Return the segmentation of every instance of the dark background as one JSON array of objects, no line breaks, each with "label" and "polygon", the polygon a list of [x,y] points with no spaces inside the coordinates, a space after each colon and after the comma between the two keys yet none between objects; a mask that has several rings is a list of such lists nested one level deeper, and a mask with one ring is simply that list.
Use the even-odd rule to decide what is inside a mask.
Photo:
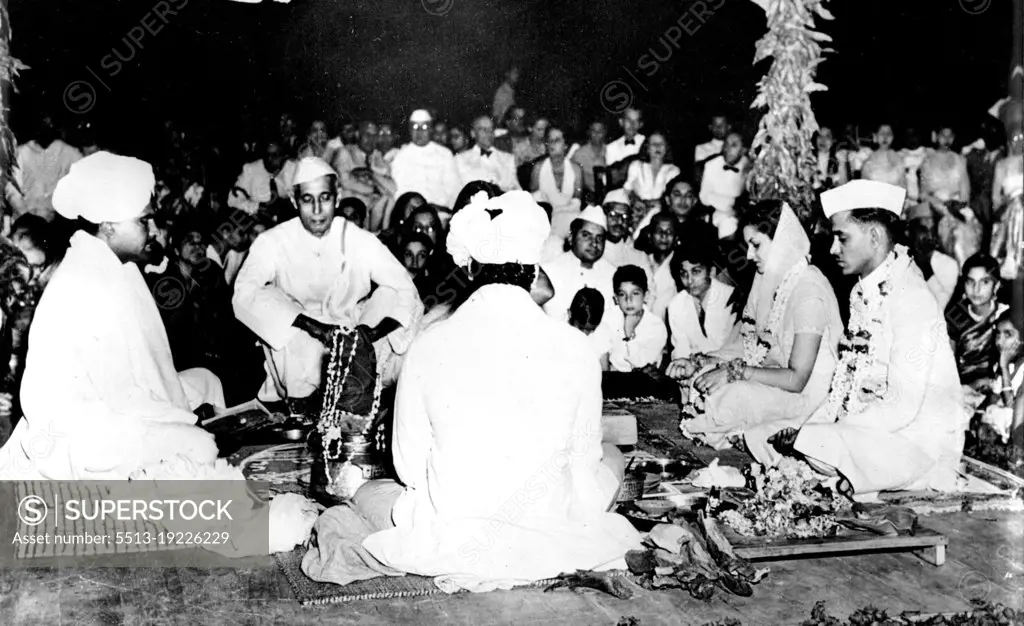
[{"label": "dark background", "polygon": [[[751,67],[755,43],[765,30],[765,14],[748,0],[705,0],[709,6],[722,5],[693,35],[682,34],[678,49],[664,47],[661,37],[691,7],[693,1],[623,0],[293,0],[291,4],[248,5],[222,0],[166,0],[171,7],[186,4],[165,26],[153,16],[146,20],[163,30],[134,44],[126,36],[158,3],[149,0],[10,0],[14,55],[31,66],[18,83],[21,93],[14,99],[12,121],[23,142],[38,110],[55,111],[68,123],[96,119],[111,137],[144,142],[169,117],[194,130],[221,135],[244,127],[264,128],[284,110],[294,111],[303,122],[320,115],[332,123],[349,116],[399,121],[414,107],[430,106],[454,121],[468,122],[473,114],[487,111],[505,68],[514,62],[524,69],[518,99],[532,110],[547,113],[579,128],[602,110],[601,88],[611,80],[625,80],[645,109],[649,126],[668,126],[677,145],[703,139],[707,115],[720,109],[751,121],[748,107],[767,64]],[[986,109],[1004,93],[1009,64],[1011,4],[1008,0],[833,0],[826,4],[838,19],[818,26],[833,37],[835,50],[822,65],[817,79],[831,89],[813,100],[820,121],[861,124],[864,130],[882,120],[930,128],[932,122],[952,118],[968,135]],[[80,83],[71,108],[89,106],[85,116],[65,107],[67,85],[75,81],[88,81],[95,91],[93,101],[84,100]],[[665,60],[650,78],[638,68],[639,58],[651,49]],[[127,61],[115,77],[102,64],[116,49]],[[961,3],[975,9],[990,5],[978,15],[967,13]],[[690,29],[701,22],[684,17]]]}]

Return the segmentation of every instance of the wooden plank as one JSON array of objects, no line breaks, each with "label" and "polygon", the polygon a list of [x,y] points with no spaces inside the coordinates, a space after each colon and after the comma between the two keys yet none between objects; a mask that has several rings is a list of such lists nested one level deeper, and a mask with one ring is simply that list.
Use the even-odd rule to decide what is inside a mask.
[{"label": "wooden plank", "polygon": [[[886,551],[918,551],[924,549],[935,549],[939,546],[943,547],[942,562],[944,562],[944,547],[949,543],[945,536],[928,529],[919,529],[916,535],[890,536],[863,535],[800,539],[791,539],[773,542],[757,543],[750,541],[745,537],[743,542],[738,541],[734,543],[737,555],[748,560],[761,560],[822,554],[831,554]],[[932,560],[939,561],[937,553]],[[942,564],[935,561],[936,566]]]}]

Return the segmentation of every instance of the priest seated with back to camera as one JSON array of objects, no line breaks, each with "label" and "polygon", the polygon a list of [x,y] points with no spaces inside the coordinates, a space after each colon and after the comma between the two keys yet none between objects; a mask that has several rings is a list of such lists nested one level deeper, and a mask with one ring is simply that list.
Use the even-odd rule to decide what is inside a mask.
[{"label": "priest seated with back to camera", "polygon": [[54,189],[53,204],[56,212],[78,224],[65,257],[39,301],[29,333],[29,346],[20,397],[24,415],[7,444],[0,451],[0,480],[125,479],[137,471],[182,457],[193,463],[211,463],[219,454],[213,436],[195,425],[198,417],[191,411],[204,404],[223,407],[223,393],[219,380],[205,368],[175,372],[167,337],[158,309],[138,267],[151,253],[155,231],[151,200],[156,182],[151,165],[136,159],[99,151],[75,163]]},{"label": "priest seated with back to camera", "polygon": [[624,552],[639,546],[639,536],[625,518],[611,512],[623,473],[623,457],[614,446],[602,444],[601,370],[586,337],[563,321],[546,315],[530,296],[544,242],[550,231],[549,221],[527,191],[513,191],[492,199],[481,194],[453,217],[446,247],[457,265],[468,269],[472,293],[446,321],[423,332],[409,351],[398,383],[391,451],[399,482],[373,480],[359,488],[350,503],[327,510],[316,523],[317,542],[303,560],[303,571],[312,578],[344,584],[356,578],[406,573],[444,577],[452,587],[481,591],[557,576],[565,572],[622,566]]}]

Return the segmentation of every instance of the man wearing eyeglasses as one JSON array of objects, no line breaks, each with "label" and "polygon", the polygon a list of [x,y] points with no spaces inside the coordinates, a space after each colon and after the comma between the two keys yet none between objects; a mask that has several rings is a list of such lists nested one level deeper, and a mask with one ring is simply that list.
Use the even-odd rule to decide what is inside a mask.
[{"label": "man wearing eyeglasses", "polygon": [[[266,231],[255,240],[237,278],[232,303],[236,316],[265,343],[267,378],[257,397],[264,401],[309,398],[320,386],[322,360],[336,328],[364,326],[364,335],[373,344],[386,337],[392,354],[403,355],[415,331],[415,322],[422,309],[415,287],[404,267],[377,238],[337,215],[337,175],[324,160],[307,157],[298,164],[293,197],[299,216]],[[373,283],[377,285],[371,304],[361,304],[370,294]],[[378,366],[384,365],[378,355]]]},{"label": "man wearing eyeglasses", "polygon": [[647,260],[643,252],[636,249],[634,239],[629,230],[630,222],[630,201],[626,192],[620,188],[607,193],[602,205],[607,221],[607,228],[605,242],[604,259],[616,268],[625,265],[647,266]]},{"label": "man wearing eyeglasses", "polygon": [[421,109],[413,112],[409,119],[409,125],[411,141],[400,149],[392,164],[392,177],[397,185],[396,198],[409,191],[421,193],[429,203],[451,208],[461,189],[462,184],[456,165],[455,159],[450,150],[431,141],[431,136],[433,129],[433,117],[428,111]]}]

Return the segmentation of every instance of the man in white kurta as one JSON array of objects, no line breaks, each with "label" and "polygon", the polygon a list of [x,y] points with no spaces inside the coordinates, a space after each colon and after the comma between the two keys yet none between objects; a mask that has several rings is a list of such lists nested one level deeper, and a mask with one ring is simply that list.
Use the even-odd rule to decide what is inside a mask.
[{"label": "man in white kurta", "polygon": [[584,210],[570,225],[570,249],[555,257],[552,261],[543,263],[542,267],[554,289],[554,296],[544,304],[543,309],[549,316],[568,323],[570,305],[577,292],[584,287],[594,288],[604,296],[606,314],[615,307],[612,279],[616,268],[603,259],[607,222],[602,207],[592,206]]},{"label": "man in white kurta", "polygon": [[[943,314],[905,247],[893,244],[890,228],[898,225],[906,190],[876,181],[857,180],[822,194],[822,203],[837,238],[832,250],[844,272],[861,276],[851,296],[851,314],[847,336],[840,345],[840,362],[833,380],[828,401],[800,431],[794,448],[820,469],[834,470],[847,481],[855,494],[865,495],[885,490],[954,489],[967,423],[955,361],[948,339]],[[867,351],[853,349],[863,342]]]},{"label": "man in white kurta", "polygon": [[[408,353],[398,389],[392,450],[395,468],[404,487],[390,514],[395,527],[380,531],[363,540],[363,547],[385,565],[410,573],[439,577],[452,587],[483,591],[556,576],[564,572],[621,566],[624,553],[638,545],[639,536],[623,517],[608,512],[617,493],[621,455],[601,445],[601,372],[583,333],[546,316],[531,299],[526,271],[515,285],[493,270],[503,263],[535,268],[549,223],[527,192],[513,192],[465,207],[453,218],[447,247],[458,264],[473,264],[474,279],[484,284],[449,319],[421,335]],[[502,211],[494,219],[486,210]]]},{"label": "man in white kurta", "polygon": [[431,141],[432,116],[424,110],[417,110],[411,115],[409,124],[411,141],[400,148],[391,165],[392,178],[397,186],[396,197],[410,191],[420,193],[429,203],[451,208],[463,186],[451,150]]},{"label": "man in white kurta", "polygon": [[204,403],[223,406],[223,393],[216,377],[206,370],[175,371],[167,336],[157,307],[138,267],[154,231],[149,200],[156,182],[150,165],[136,159],[98,152],[76,163],[57,186],[53,197],[55,210],[70,220],[80,218],[94,225],[95,235],[81,230],[72,235],[69,249],[40,300],[31,328],[21,395],[24,417],[0,453],[0,479],[125,479],[135,471],[183,456],[195,463],[213,462],[218,454],[212,435],[195,426],[198,417],[191,411]]},{"label": "man in white kurta", "polygon": [[365,323],[361,302],[370,295],[373,285],[391,292],[387,314],[377,308],[376,317],[381,320],[370,331],[374,343],[386,337],[398,351],[404,352],[415,330],[412,322],[421,303],[408,272],[377,238],[334,214],[336,199],[335,173],[323,160],[310,156],[298,165],[294,199],[300,215],[257,236],[237,277],[232,301],[236,316],[264,342],[269,352],[266,367],[268,375],[258,398],[268,401],[308,397],[319,388],[325,343],[329,339],[331,326],[352,327]]},{"label": "man in white kurta", "polygon": [[[607,222],[607,228],[604,253],[602,258],[616,268],[625,265],[635,265],[647,269],[647,261],[646,254],[635,248],[635,241],[629,231],[630,201],[627,193],[622,189],[617,189],[607,193],[602,203]],[[653,276],[648,276],[650,282]]]}]

